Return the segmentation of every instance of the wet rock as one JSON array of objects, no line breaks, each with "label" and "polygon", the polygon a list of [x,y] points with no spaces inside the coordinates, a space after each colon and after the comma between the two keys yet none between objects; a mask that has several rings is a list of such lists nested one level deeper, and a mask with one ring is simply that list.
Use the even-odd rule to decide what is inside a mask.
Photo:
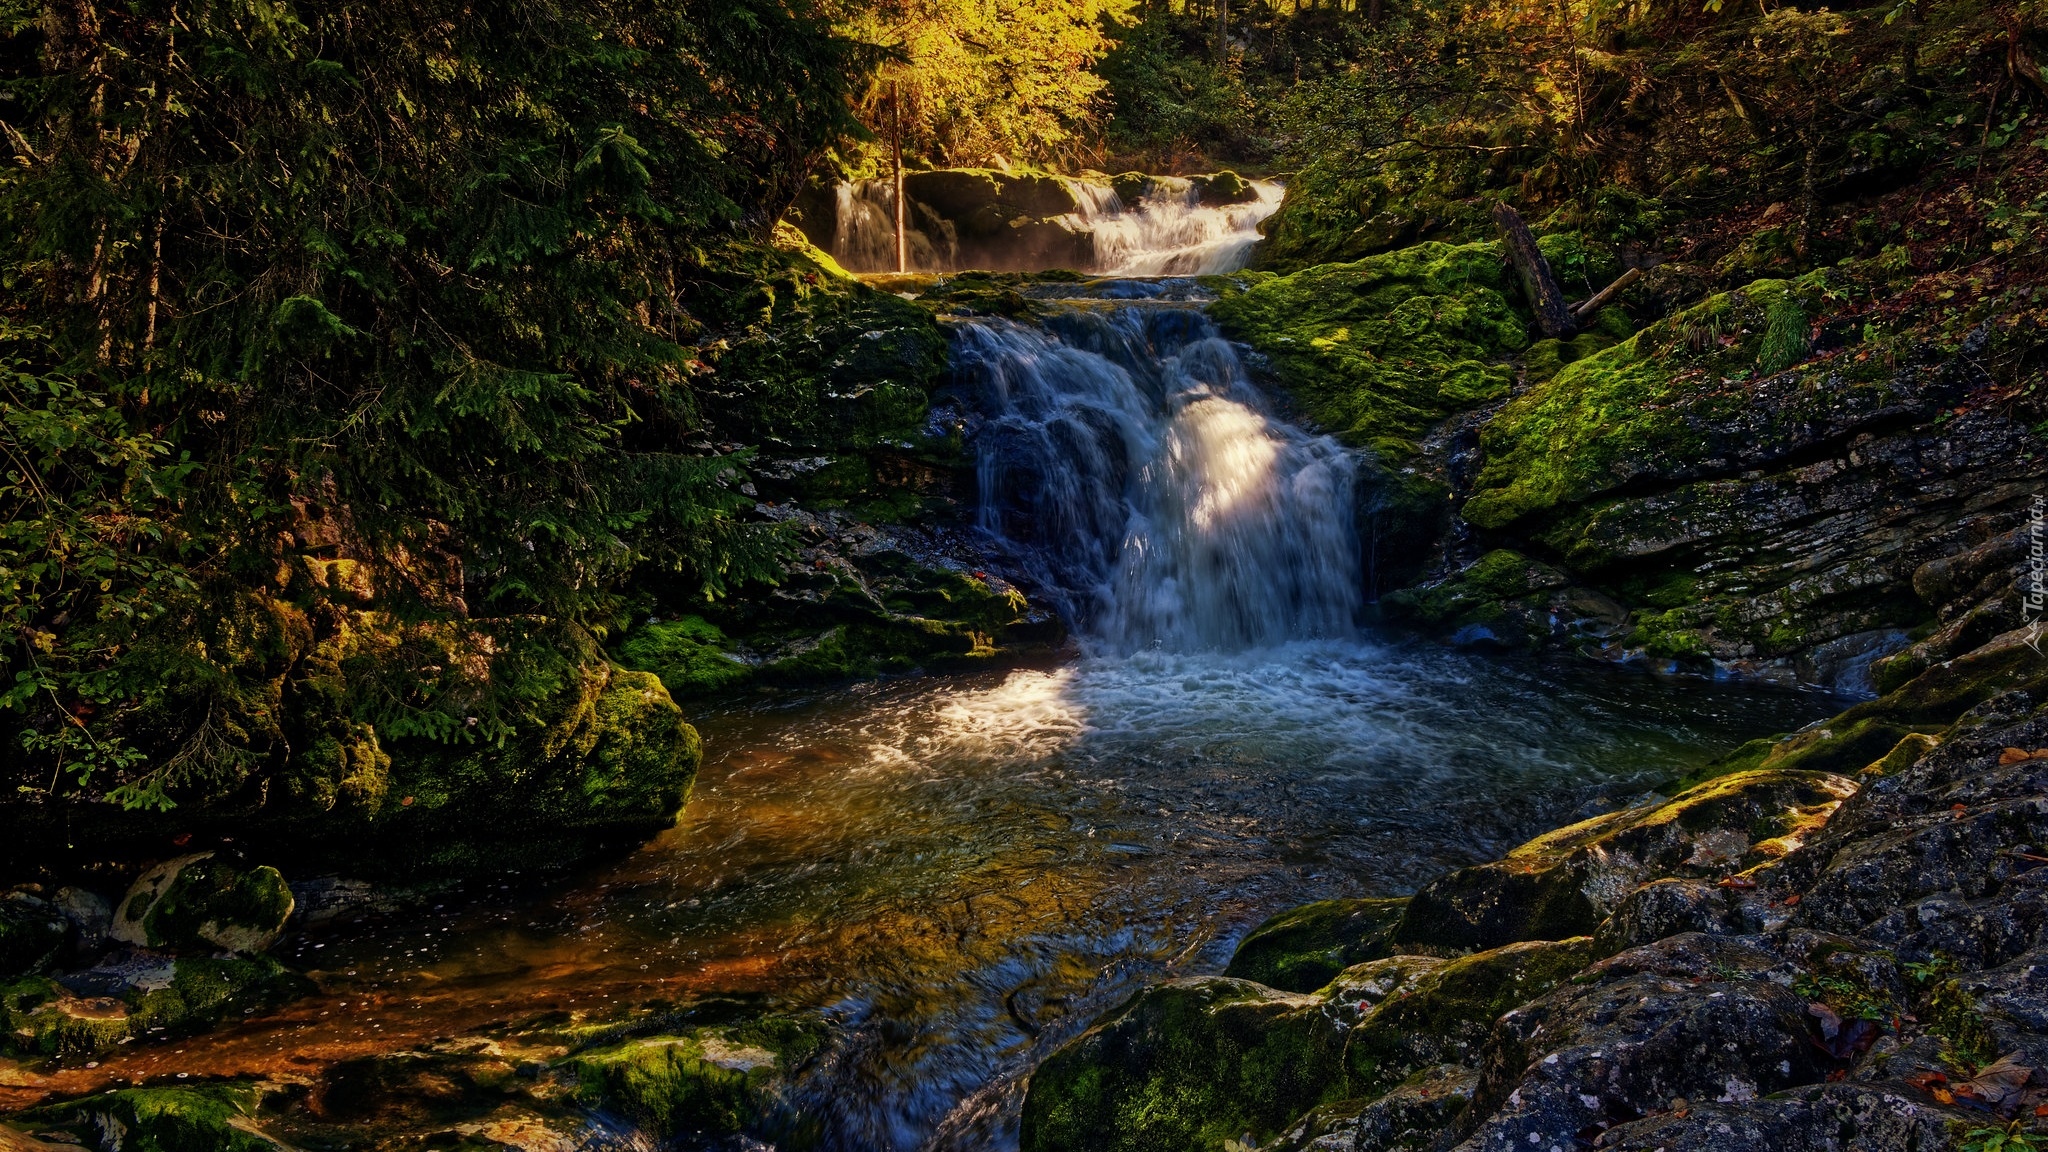
[{"label": "wet rock", "polygon": [[98,956],[104,947],[111,927],[112,907],[104,897],[90,890],[69,886],[57,889],[53,903],[71,924],[75,934],[74,957],[87,962]]},{"label": "wet rock", "polygon": [[1497,1016],[1546,992],[1585,966],[1594,955],[1590,937],[1562,941],[1518,943],[1449,961],[1396,967],[1411,958],[1397,957],[1348,971],[1331,986],[1332,999],[1344,1004],[1362,986],[1385,983],[1385,978],[1398,972],[1400,979],[1377,1000],[1359,1003],[1357,1021],[1345,1038],[1344,1057],[1350,1087],[1362,1095],[1400,1083],[1419,1069],[1447,1063],[1473,1063]]},{"label": "wet rock", "polygon": [[1806,999],[1793,991],[1789,965],[1765,946],[1690,934],[1612,956],[1547,996],[1503,1016],[1488,1046],[1473,1115],[1485,1117],[1464,1133],[1461,1149],[1559,1145],[1566,1147],[1594,1140],[1607,1129],[1671,1107],[1674,1099],[1742,1104],[1788,1087],[1822,1079],[1824,1056],[1810,1039]]},{"label": "wet rock", "polygon": [[1346,1101],[1317,1107],[1269,1146],[1271,1152],[1425,1152],[1435,1147],[1441,1133],[1470,1101],[1477,1087],[1477,1072],[1459,1065],[1443,1065],[1423,1071],[1370,1102]]},{"label": "wet rock", "polygon": [[1826,1152],[1861,1152],[1866,1149],[1933,1149],[1945,1147],[1953,1116],[1927,1106],[1924,1095],[1902,1085],[1842,1083],[1801,1087],[1771,1099],[1726,1104],[1710,1102],[1614,1128],[1605,1134],[1598,1147],[1626,1152]]},{"label": "wet rock", "polygon": [[121,943],[174,950],[222,950],[246,954],[265,951],[279,938],[295,906],[292,892],[276,869],[266,866],[248,867],[212,853],[198,853],[163,862],[143,874],[123,897],[112,920],[108,936]]},{"label": "wet rock", "polygon": [[1741,935],[1758,930],[1761,925],[1743,899],[1744,891],[1701,880],[1667,878],[1646,883],[1625,896],[1595,933],[1596,951],[1605,956],[1687,932],[1722,936]]},{"label": "wet rock", "polygon": [[259,1085],[243,1082],[179,1087],[149,1087],[110,1092],[37,1110],[32,1117],[102,1148],[178,1152],[280,1152],[290,1146],[265,1132],[253,1119],[262,1093]]},{"label": "wet rock", "polygon": [[1341,1033],[1318,998],[1280,993],[1246,981],[1219,977],[1177,979],[1146,989],[1050,1057],[1033,1073],[1020,1122],[1023,1152],[1065,1152],[1076,1149],[1128,1152],[1166,1148],[1215,1150],[1249,1132],[1259,1142],[1270,1138],[1316,1103],[1341,1075]]},{"label": "wet rock", "polygon": [[8,1049],[29,1056],[91,1056],[133,1040],[164,1039],[202,1031],[229,1019],[271,1010],[313,991],[311,982],[266,956],[250,958],[172,957],[135,952],[115,955],[93,969],[15,983],[0,990],[0,1023],[5,1025]]},{"label": "wet rock", "polygon": [[768,1015],[739,1024],[696,1027],[678,1033],[641,1037],[577,1052],[566,1065],[576,1082],[578,1098],[586,1104],[626,1118],[659,1137],[715,1138],[741,1135],[781,1142],[815,1139],[815,1121],[796,1114],[789,1093],[794,1075],[817,1053],[824,1040],[822,1024],[808,1018]]},{"label": "wet rock", "polygon": [[1188,179],[1200,202],[1205,205],[1227,205],[1253,202],[1258,198],[1256,187],[1233,171],[1226,169],[1213,174],[1192,176]]},{"label": "wet rock", "polygon": [[57,906],[29,893],[16,891],[0,895],[0,982],[40,973],[62,962],[70,951],[73,927]]},{"label": "wet rock", "polygon": [[1723,776],[1693,788],[1664,803],[1599,816],[1530,841],[1500,861],[1461,870],[1427,885],[1412,899],[1395,934],[1396,945],[1454,949],[1494,947],[1518,940],[1556,939],[1593,932],[1630,892],[1645,882],[1666,877],[1719,878],[1779,858],[1820,825],[1857,786],[1847,778],[1819,773],[1760,770]]},{"label": "wet rock", "polygon": [[1390,953],[1392,931],[1406,905],[1406,899],[1367,899],[1325,900],[1280,913],[1255,928],[1239,946],[1223,975],[1254,981],[1284,991],[1305,993],[1317,990],[1350,966]]}]

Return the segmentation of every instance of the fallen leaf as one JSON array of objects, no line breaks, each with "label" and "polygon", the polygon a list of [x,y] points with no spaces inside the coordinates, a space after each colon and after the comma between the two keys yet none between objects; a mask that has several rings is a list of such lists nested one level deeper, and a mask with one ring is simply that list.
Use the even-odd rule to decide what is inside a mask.
[{"label": "fallen leaf", "polygon": [[1753,889],[1757,886],[1757,882],[1751,878],[1743,876],[1730,876],[1718,882],[1719,887],[1735,889]]},{"label": "fallen leaf", "polygon": [[1802,895],[1796,893],[1789,896],[1782,901],[1783,906],[1789,907],[1798,905],[1802,899]]},{"label": "fallen leaf", "polygon": [[2032,754],[2025,750],[2015,747],[2006,747],[2001,754],[1998,762],[2001,767],[2033,759]]}]

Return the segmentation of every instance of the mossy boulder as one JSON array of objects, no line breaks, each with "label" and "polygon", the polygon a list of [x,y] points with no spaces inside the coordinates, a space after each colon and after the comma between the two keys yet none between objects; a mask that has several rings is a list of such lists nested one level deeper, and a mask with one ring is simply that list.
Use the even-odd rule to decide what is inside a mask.
[{"label": "mossy boulder", "polygon": [[2015,629],[1953,659],[1926,668],[1885,695],[1850,708],[1829,721],[1774,743],[1760,763],[1764,767],[1848,773],[1875,767],[1874,775],[1890,775],[1938,741],[1940,734],[1972,708],[2010,691],[2048,693],[2048,662],[2035,648],[2038,639],[2030,629]]},{"label": "mossy boulder", "polygon": [[656,674],[673,698],[698,695],[742,683],[754,673],[750,665],[730,650],[731,642],[719,628],[698,616],[686,616],[671,620],[654,622],[635,628],[619,648],[618,657],[625,666]]},{"label": "mossy boulder", "polygon": [[17,892],[0,895],[0,982],[40,973],[61,962],[68,952],[73,932],[71,923],[58,908],[28,893]]},{"label": "mossy boulder", "polygon": [[1321,998],[1283,994],[1246,981],[1220,977],[1179,978],[1144,990],[1048,1058],[1032,1075],[1020,1122],[1023,1152],[1217,1152],[1249,1133],[1254,1143],[1266,1141],[1324,1098],[1341,1079],[1342,1030],[1325,1014]]},{"label": "mossy boulder", "polygon": [[294,899],[280,872],[268,866],[249,866],[211,852],[179,857],[156,865],[139,877],[116,907],[109,934],[114,941],[166,950],[221,950],[245,954],[266,951],[282,934],[294,907]]},{"label": "mossy boulder", "polygon": [[578,1098],[588,1105],[620,1115],[662,1137],[722,1138],[744,1134],[788,1147],[803,1147],[816,1138],[816,1126],[793,1113],[788,1093],[792,1077],[824,1043],[824,1026],[815,1020],[771,1014],[738,1025],[696,1027],[680,1034],[641,1037],[578,1052],[566,1064],[576,1078]]},{"label": "mossy boulder", "polygon": [[[1561,367],[1552,377],[1506,405],[1480,433],[1485,461],[1461,515],[1483,529],[1557,520],[1577,505],[1651,482],[1670,485],[1768,466],[1862,427],[1915,415],[1931,417],[1955,389],[1947,374],[1927,364],[1893,368],[1891,356],[1836,357],[1795,373],[1784,369],[1808,356],[1806,320],[1833,290],[1829,269],[1791,280],[1760,280],[1661,319],[1614,346]],[[1586,517],[1555,525],[1543,538],[1578,567],[1593,567],[1627,557],[1629,538],[1649,534],[1650,527],[1603,522],[1594,509]]]},{"label": "mossy boulder", "polygon": [[1189,181],[1201,203],[1210,206],[1248,203],[1258,199],[1258,190],[1252,183],[1233,171],[1226,169],[1213,174],[1192,176]]},{"label": "mossy boulder", "polygon": [[[1554,618],[1591,619],[1615,616],[1620,609],[1589,602],[1597,595],[1571,586],[1568,576],[1551,566],[1508,549],[1496,549],[1483,555],[1471,565],[1436,582],[1395,591],[1382,599],[1382,609],[1389,620],[1415,626],[1453,644],[1531,649],[1549,639],[1555,629]],[[1590,600],[1586,605],[1577,604],[1578,597]]]},{"label": "mossy boulder", "polygon": [[1665,877],[1718,878],[1779,859],[1820,826],[1858,786],[1850,779],[1826,773],[1763,769],[1719,777],[1662,803],[1610,813],[1543,835],[1513,850],[1504,859],[1454,872],[1424,887],[1411,901],[1395,933],[1396,946],[1447,949],[1491,948],[1515,941],[1556,939],[1590,933],[1639,885]]},{"label": "mossy boulder", "polygon": [[1424,961],[1402,956],[1362,966],[1342,975],[1331,990],[1340,1001],[1356,987],[1368,987],[1386,971],[1402,965],[1402,980],[1377,1000],[1361,1000],[1359,1020],[1347,1036],[1343,1054],[1352,1094],[1364,1097],[1383,1091],[1417,1072],[1447,1063],[1474,1064],[1495,1018],[1552,990],[1595,959],[1591,937],[1575,937],[1563,940],[1516,943],[1448,961]]},{"label": "mossy boulder", "polygon": [[93,1141],[95,1146],[117,1148],[124,1152],[289,1152],[289,1145],[266,1134],[254,1121],[261,1094],[255,1085],[230,1083],[180,1087],[146,1087],[105,1093],[38,1109],[29,1115],[39,1127],[58,1128]]},{"label": "mossy boulder", "polygon": [[110,974],[104,981],[96,971],[65,979],[90,992],[78,993],[48,978],[30,978],[0,988],[0,1022],[6,1026],[6,1047],[27,1056],[92,1056],[131,1040],[168,1038],[202,1031],[230,1018],[273,1009],[313,992],[313,983],[268,956],[248,958],[181,957]]},{"label": "mossy boulder", "polygon": [[1498,243],[1427,243],[1347,264],[1320,265],[1288,275],[1261,279],[1211,305],[1211,313],[1233,338],[1247,342],[1267,357],[1279,379],[1315,423],[1352,445],[1373,448],[1390,463],[1413,455],[1417,438],[1444,417],[1507,395],[1513,378],[1507,359],[1527,346],[1527,319],[1513,305]]},{"label": "mossy boulder", "polygon": [[1252,981],[1285,991],[1301,993],[1317,991],[1348,967],[1389,954],[1393,927],[1399,920],[1407,900],[1366,898],[1321,901],[1279,913],[1259,925],[1240,944],[1223,975]]},{"label": "mossy boulder", "polygon": [[1443,1065],[1418,1072],[1399,1085],[1370,1100],[1350,1099],[1320,1106],[1303,1117],[1268,1148],[1270,1152],[1333,1152],[1339,1150],[1382,1152],[1433,1152],[1444,1132],[1474,1097],[1479,1075],[1463,1065]]}]

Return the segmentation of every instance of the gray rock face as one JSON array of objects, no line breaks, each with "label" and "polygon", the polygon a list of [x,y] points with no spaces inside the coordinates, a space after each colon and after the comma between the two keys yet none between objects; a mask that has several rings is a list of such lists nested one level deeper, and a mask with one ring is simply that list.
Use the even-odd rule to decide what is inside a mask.
[{"label": "gray rock face", "polygon": [[[1407,955],[1397,932],[1394,955],[1352,966],[1311,997],[1257,996],[1239,982],[1235,1052],[1296,1050],[1305,1020],[1318,1019],[1316,1050],[1342,1042],[1342,1070],[1294,1063],[1288,1099],[1321,1098],[1266,1145],[1289,1152],[1503,1152],[1526,1149],[1721,1152],[1916,1152],[1956,1146],[1955,1136],[2036,1125],[2048,1100],[2048,693],[2038,683],[2048,664],[2004,637],[1884,698],[1891,709],[1963,707],[1960,720],[1905,742],[1863,774],[1858,792],[1843,776],[1769,770],[1723,777],[1667,803],[1611,814],[1536,839],[1493,867],[1468,870],[1424,890],[1408,907],[1499,911],[1457,923],[1530,926],[1547,890],[1598,923],[1594,939],[1511,945],[1459,957],[1450,937],[1434,937],[1435,956]],[[1055,1057],[1057,1076],[1032,1084],[1025,1115],[1056,1116],[1089,1141],[1026,1147],[1152,1148],[1132,1118],[1150,1116],[1148,1101],[1190,1100],[1188,1084],[1215,1085],[1170,1044],[1118,1050],[1108,1079],[1103,1044],[1135,1017],[1128,1011]],[[1793,835],[1766,837],[1758,817],[1799,800],[1742,782],[1745,776],[1827,790]],[[1256,1061],[1230,1063],[1231,1096],[1258,1094]],[[1747,848],[1701,863],[1698,852],[1740,831]],[[1190,1122],[1196,1148],[1221,1149]],[[1755,844],[1783,849],[1751,858]],[[1830,724],[1851,733],[1862,719]]]}]

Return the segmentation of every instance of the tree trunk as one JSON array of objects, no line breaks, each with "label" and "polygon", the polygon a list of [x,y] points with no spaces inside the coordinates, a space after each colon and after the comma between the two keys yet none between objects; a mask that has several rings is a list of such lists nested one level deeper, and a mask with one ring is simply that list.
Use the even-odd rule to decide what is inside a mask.
[{"label": "tree trunk", "polygon": [[1572,309],[1572,314],[1575,320],[1582,321],[1594,315],[1620,293],[1642,276],[1642,270],[1638,268],[1628,268],[1619,278],[1587,300]]},{"label": "tree trunk", "polygon": [[899,274],[908,272],[908,245],[907,241],[905,185],[902,163],[902,130],[900,82],[892,81],[891,95],[893,138],[893,193],[896,270]]},{"label": "tree trunk", "polygon": [[1507,256],[1518,274],[1525,297],[1534,314],[1539,332],[1546,338],[1560,338],[1572,336],[1577,329],[1566,301],[1532,235],[1516,210],[1505,204],[1497,204],[1493,210],[1494,219],[1501,232]]},{"label": "tree trunk", "polygon": [[1805,146],[1800,185],[1800,214],[1798,232],[1795,238],[1795,253],[1802,259],[1810,258],[1818,228],[1819,202],[1817,173],[1818,165],[1818,141],[1809,137],[1803,141]]},{"label": "tree trunk", "polygon": [[1219,65],[1227,63],[1228,57],[1228,0],[1216,0],[1217,10],[1217,58]]}]

